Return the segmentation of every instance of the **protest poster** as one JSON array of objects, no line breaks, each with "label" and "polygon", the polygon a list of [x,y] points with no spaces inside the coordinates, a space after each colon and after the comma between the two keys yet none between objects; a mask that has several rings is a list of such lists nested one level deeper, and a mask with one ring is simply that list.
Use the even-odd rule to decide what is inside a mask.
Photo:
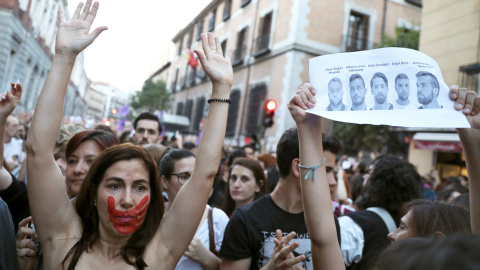
[{"label": "protest poster", "polygon": [[446,128],[461,128],[470,127],[466,118],[461,112],[454,109],[454,102],[449,97],[449,88],[444,81],[439,67],[435,60],[418,51],[404,48],[383,48],[373,50],[325,55],[310,59],[309,66],[310,82],[317,91],[317,102],[314,108],[307,111],[335,121],[363,124],[368,124],[410,127]]}]

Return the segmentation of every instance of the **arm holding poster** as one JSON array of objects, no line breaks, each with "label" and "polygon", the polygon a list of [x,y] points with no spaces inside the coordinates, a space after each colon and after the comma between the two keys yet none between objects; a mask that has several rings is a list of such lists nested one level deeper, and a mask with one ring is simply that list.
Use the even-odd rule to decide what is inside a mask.
[{"label": "arm holding poster", "polygon": [[467,128],[457,129],[461,141],[463,146],[469,179],[470,205],[470,213],[472,233],[476,234],[480,234],[480,168],[478,164],[480,157],[480,98],[477,93],[457,86],[451,86],[450,98],[455,101],[455,109],[462,111],[465,115],[471,126],[471,128]]}]

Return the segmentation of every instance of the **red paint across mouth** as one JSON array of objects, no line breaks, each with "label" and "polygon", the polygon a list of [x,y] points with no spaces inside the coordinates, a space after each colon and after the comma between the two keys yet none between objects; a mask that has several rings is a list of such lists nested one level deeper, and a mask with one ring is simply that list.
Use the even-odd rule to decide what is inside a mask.
[{"label": "red paint across mouth", "polygon": [[133,207],[133,209],[126,211],[120,211],[115,208],[115,199],[111,196],[108,197],[108,203],[109,219],[112,223],[115,229],[121,234],[130,234],[136,231],[142,224],[149,205],[149,197],[150,196],[146,195],[137,206]]}]

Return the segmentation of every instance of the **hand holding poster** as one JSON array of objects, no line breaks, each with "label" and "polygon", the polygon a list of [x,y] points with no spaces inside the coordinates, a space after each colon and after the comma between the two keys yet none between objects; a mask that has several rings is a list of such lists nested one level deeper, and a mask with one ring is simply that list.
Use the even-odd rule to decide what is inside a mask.
[{"label": "hand holding poster", "polygon": [[363,124],[377,124],[408,127],[457,128],[471,127],[461,111],[455,111],[454,102],[449,97],[449,88],[444,81],[439,66],[432,58],[418,51],[402,48],[383,48],[374,50],[326,55],[310,59],[310,82],[318,92],[316,96],[317,102],[313,108],[307,111],[335,121]]}]

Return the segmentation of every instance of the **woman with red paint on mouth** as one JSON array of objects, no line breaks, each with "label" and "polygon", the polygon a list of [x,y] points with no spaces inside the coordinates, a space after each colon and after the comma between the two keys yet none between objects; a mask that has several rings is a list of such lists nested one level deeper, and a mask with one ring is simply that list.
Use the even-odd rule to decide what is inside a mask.
[{"label": "woman with red paint on mouth", "polygon": [[83,3],[79,4],[70,22],[63,19],[63,12],[59,11],[59,24],[55,47],[56,54],[38,101],[26,146],[29,157],[27,167],[29,175],[28,188],[32,215],[35,221],[37,232],[43,248],[45,269],[146,269],[173,269],[191,242],[203,215],[218,167],[225,133],[230,91],[233,80],[233,73],[230,61],[225,58],[218,39],[209,33],[201,35],[203,51],[196,50],[203,68],[212,82],[212,92],[209,112],[197,153],[197,157],[191,178],[183,185],[169,211],[163,216],[163,198],[158,184],[159,178],[155,163],[144,148],[127,144],[109,147],[94,160],[77,197],[76,209],[70,202],[65,189],[63,176],[53,157],[53,149],[60,125],[65,94],[77,55],[94,41],[107,27],[99,27],[90,33],[90,28],[95,18],[99,4],[88,0],[82,11]]},{"label": "woman with red paint on mouth", "polygon": [[237,158],[229,170],[229,178],[228,185],[226,185],[226,189],[224,202],[221,209],[230,217],[237,208],[239,207],[248,205],[265,194],[266,187],[265,186],[265,175],[262,167],[258,161],[246,158]]}]

